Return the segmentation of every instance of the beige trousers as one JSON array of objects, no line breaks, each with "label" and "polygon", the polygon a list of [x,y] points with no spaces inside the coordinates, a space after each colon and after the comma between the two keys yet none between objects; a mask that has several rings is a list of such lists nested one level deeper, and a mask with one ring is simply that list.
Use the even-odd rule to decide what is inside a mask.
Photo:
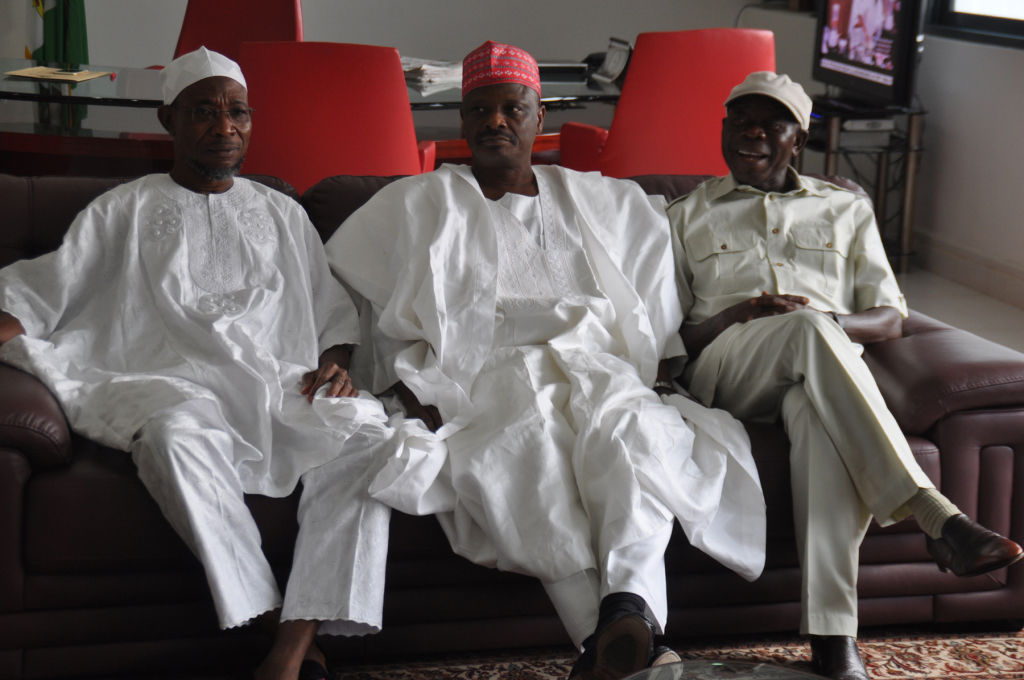
[{"label": "beige trousers", "polygon": [[727,410],[741,420],[771,422],[781,417],[791,441],[790,462],[797,544],[803,573],[801,634],[857,636],[857,575],[859,546],[873,514],[885,526],[910,514],[904,504],[920,489],[934,486],[916,463],[905,438],[888,409],[856,345],[830,317],[819,312],[805,310],[735,325],[724,331],[686,370],[690,392],[705,405]]}]

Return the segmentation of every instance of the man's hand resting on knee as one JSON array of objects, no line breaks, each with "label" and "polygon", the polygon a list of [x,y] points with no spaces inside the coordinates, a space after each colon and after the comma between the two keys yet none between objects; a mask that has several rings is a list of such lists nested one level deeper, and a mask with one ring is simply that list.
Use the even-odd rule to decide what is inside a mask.
[{"label": "man's hand resting on knee", "polygon": [[846,333],[852,342],[867,344],[902,337],[902,316],[896,308],[883,306],[848,315],[838,314],[809,307],[809,298],[792,295],[776,295],[763,292],[761,296],[740,302],[699,324],[691,326],[684,325],[679,331],[687,350],[691,362],[725,330],[735,324],[806,309],[820,312],[834,319]]},{"label": "man's hand resting on knee", "polygon": [[341,345],[337,345],[324,351],[320,357],[318,369],[307,373],[303,375],[301,394],[308,396],[308,400],[311,404],[315,394],[319,388],[327,383],[331,383],[325,397],[353,397],[358,396],[358,392],[354,387],[347,371],[349,363],[349,353],[346,347]]}]

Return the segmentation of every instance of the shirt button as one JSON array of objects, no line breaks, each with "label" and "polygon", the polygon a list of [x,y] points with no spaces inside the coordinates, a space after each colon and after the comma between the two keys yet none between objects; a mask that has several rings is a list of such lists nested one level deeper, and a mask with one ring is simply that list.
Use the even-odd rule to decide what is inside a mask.
[{"label": "shirt button", "polygon": [[722,250],[726,250],[728,247],[726,244],[722,244],[721,247]]},{"label": "shirt button", "polygon": [[779,262],[780,263],[776,263],[776,266],[781,267],[783,266],[783,263]]},{"label": "shirt button", "polygon": [[769,198],[770,201],[774,201],[775,199],[776,198],[772,195],[770,195]]},{"label": "shirt button", "polygon": [[832,243],[827,243],[826,246],[828,248],[833,248]]},{"label": "shirt button", "polygon": [[772,231],[773,234],[777,234],[779,233],[779,229],[777,228],[773,228]]}]

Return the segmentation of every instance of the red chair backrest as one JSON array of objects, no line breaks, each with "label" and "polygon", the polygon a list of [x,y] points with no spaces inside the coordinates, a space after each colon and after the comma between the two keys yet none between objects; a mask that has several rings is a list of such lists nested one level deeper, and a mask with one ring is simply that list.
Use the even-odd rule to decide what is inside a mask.
[{"label": "red chair backrest", "polygon": [[248,83],[249,103],[254,108],[252,136],[244,170],[248,173],[271,174],[288,182],[301,193],[324,178],[335,175],[384,176],[420,174],[421,168],[409,98],[398,52],[396,48],[341,43],[285,42],[277,43],[244,43],[239,64]]},{"label": "red chair backrest", "polygon": [[725,114],[724,102],[731,90],[753,71],[775,71],[774,35],[769,31],[748,29],[707,29],[675,32],[644,33],[639,35],[607,141],[600,157],[600,170],[604,175],[621,178],[652,174],[676,174],[725,175],[728,170],[722,158],[720,140],[722,118]]},{"label": "red chair backrest", "polygon": [[245,42],[266,41],[303,41],[302,0],[189,0],[174,55],[174,59],[204,46],[208,49],[222,54],[235,61],[239,60],[241,43]]}]

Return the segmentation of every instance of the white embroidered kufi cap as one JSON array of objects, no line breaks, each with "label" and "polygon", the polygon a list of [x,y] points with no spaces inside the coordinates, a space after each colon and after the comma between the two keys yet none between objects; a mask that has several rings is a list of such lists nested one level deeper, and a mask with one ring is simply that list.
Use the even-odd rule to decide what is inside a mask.
[{"label": "white embroidered kufi cap", "polygon": [[788,75],[780,75],[770,71],[761,71],[752,73],[740,84],[733,88],[725,103],[726,107],[732,101],[740,97],[754,94],[767,96],[775,99],[785,105],[793,114],[803,130],[808,130],[813,103],[800,84],[792,81]]},{"label": "white embroidered kufi cap", "polygon": [[246,88],[246,82],[238,64],[225,56],[208,50],[204,46],[174,60],[162,71],[161,80],[164,104],[171,104],[182,90],[195,83],[208,77],[221,76],[231,78]]}]

